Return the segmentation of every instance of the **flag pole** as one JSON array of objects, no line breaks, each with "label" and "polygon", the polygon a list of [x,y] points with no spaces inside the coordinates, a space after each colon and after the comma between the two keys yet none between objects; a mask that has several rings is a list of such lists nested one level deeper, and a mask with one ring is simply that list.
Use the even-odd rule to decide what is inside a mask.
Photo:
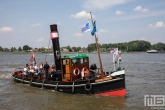
[{"label": "flag pole", "polygon": [[[100,65],[101,77],[105,76],[102,65],[101,58],[100,57],[100,53],[98,45],[98,37],[97,39],[96,34],[94,34],[96,45],[96,47],[98,55]],[[91,19],[93,27],[94,27],[94,21],[93,23],[92,13],[90,12]]]}]

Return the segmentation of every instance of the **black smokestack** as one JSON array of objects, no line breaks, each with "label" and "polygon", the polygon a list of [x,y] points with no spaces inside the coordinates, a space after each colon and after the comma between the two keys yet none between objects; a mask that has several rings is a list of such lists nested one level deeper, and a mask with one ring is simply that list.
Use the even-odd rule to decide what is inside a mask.
[{"label": "black smokestack", "polygon": [[50,28],[51,32],[50,33],[52,41],[53,46],[54,58],[56,66],[56,70],[61,70],[61,66],[60,62],[61,56],[60,49],[59,40],[59,36],[57,26],[57,24],[52,24],[54,25],[50,25]]}]

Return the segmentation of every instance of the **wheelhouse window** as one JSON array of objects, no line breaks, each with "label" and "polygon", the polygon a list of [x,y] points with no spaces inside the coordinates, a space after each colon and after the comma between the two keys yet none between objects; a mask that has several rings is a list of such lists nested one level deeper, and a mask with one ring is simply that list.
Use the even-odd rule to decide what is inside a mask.
[{"label": "wheelhouse window", "polygon": [[84,59],[80,59],[80,63],[83,64],[84,63]]},{"label": "wheelhouse window", "polygon": [[69,63],[69,59],[64,59],[63,61],[63,65],[68,65]]},{"label": "wheelhouse window", "polygon": [[79,64],[79,60],[77,59],[72,59],[72,65],[76,65]]},{"label": "wheelhouse window", "polygon": [[83,63],[85,63],[89,60],[87,58],[83,58]]}]

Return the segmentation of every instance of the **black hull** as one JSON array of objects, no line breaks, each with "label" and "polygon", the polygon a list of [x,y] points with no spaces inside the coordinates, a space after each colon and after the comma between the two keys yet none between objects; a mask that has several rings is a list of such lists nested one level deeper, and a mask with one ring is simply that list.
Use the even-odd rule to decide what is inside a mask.
[{"label": "black hull", "polygon": [[55,81],[51,81],[35,80],[23,79],[20,77],[15,76],[13,75],[12,77],[15,81],[23,83],[28,84],[42,88],[52,89],[53,90],[66,93],[81,94],[98,94],[107,92],[111,92],[121,90],[125,90],[125,75],[123,75],[123,77],[118,78],[110,80],[106,80],[101,82],[96,82],[93,80],[85,81],[87,80],[78,80],[74,82],[69,82]]}]

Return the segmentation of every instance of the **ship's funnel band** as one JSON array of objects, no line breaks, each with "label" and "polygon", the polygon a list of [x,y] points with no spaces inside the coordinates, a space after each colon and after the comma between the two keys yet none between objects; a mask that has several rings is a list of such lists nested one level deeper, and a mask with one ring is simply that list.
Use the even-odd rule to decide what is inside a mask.
[{"label": "ship's funnel band", "polygon": [[50,33],[50,35],[52,40],[58,38],[59,38],[58,32],[56,31],[54,31]]}]

